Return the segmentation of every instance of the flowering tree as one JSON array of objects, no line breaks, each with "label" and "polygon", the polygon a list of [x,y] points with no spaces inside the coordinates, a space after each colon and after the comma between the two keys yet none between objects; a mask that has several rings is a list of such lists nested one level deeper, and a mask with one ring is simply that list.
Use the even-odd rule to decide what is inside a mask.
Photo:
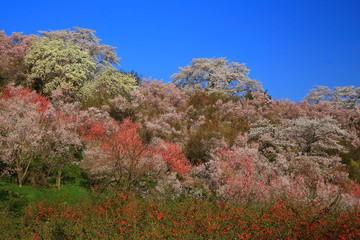
[{"label": "flowering tree", "polygon": [[11,171],[15,171],[17,177],[17,181],[20,187],[24,184],[29,174],[30,168],[36,158],[40,156],[43,151],[42,144],[44,133],[44,127],[41,123],[43,115],[47,108],[48,103],[46,99],[40,96],[28,89],[16,88],[6,88],[0,96],[0,110],[2,118],[0,124],[1,128],[0,137],[0,160],[6,164]]},{"label": "flowering tree", "polygon": [[250,139],[255,139],[259,141],[261,150],[266,151],[285,152],[283,151],[295,152],[299,155],[318,156],[328,156],[330,151],[334,150],[338,152],[342,152],[346,150],[338,142],[343,138],[347,136],[347,132],[343,130],[335,123],[333,119],[327,117],[320,119],[311,119],[303,117],[294,119],[284,119],[280,125],[273,124],[268,120],[261,120],[253,124],[253,128],[250,131],[249,135]]},{"label": "flowering tree", "polygon": [[76,46],[80,47],[83,50],[87,51],[93,59],[97,64],[97,68],[101,68],[105,66],[109,66],[113,64],[117,65],[120,60],[116,55],[115,48],[111,46],[100,44],[100,39],[95,36],[96,31],[90,29],[86,29],[77,27],[74,27],[72,31],[72,29],[59,30],[47,32],[45,31],[40,31],[41,34],[48,38],[52,40],[61,40],[66,43],[71,42]]},{"label": "flowering tree", "polygon": [[187,175],[190,171],[191,170],[190,163],[186,158],[184,154],[182,153],[180,148],[177,145],[169,143],[164,143],[160,148],[156,150],[155,154],[159,155],[163,158],[162,159],[166,164],[169,171],[177,173],[182,176],[183,176]]},{"label": "flowering tree", "polygon": [[44,37],[34,42],[26,56],[26,63],[29,73],[29,85],[49,95],[54,89],[69,88],[76,91],[80,89],[86,81],[92,80],[96,66],[88,52],[85,51],[71,42],[66,42],[60,39],[58,40],[54,40]]},{"label": "flowering tree", "polygon": [[273,174],[273,169],[270,165],[270,163],[260,158],[256,148],[249,146],[245,146],[243,147],[234,147],[230,149],[221,149],[215,154],[209,162],[200,165],[194,168],[193,172],[197,178],[203,181],[203,186],[212,193],[212,195],[225,200],[239,203],[258,202],[264,202],[275,196],[273,190],[269,185],[275,177]]},{"label": "flowering tree", "polygon": [[331,90],[326,86],[317,86],[308,93],[304,98],[304,100],[310,103],[315,104],[319,103],[321,101],[329,101],[331,98]]},{"label": "flowering tree", "polygon": [[[234,147],[231,149],[222,149],[208,162],[195,167],[192,172],[195,177],[194,181],[218,198],[238,203],[262,203],[277,199],[289,199],[303,203],[309,204],[315,202],[322,205],[327,208],[338,203],[343,207],[349,207],[357,206],[360,202],[358,198],[359,194],[357,188],[352,181],[349,180],[346,172],[340,171],[331,166],[324,167],[322,163],[316,162],[313,157],[303,156],[299,156],[288,159],[283,155],[279,155],[276,161],[270,162],[258,152],[256,146],[247,145],[240,147]],[[354,186],[353,190],[347,186]]]},{"label": "flowering tree", "polygon": [[337,104],[346,108],[354,108],[354,107],[359,105],[360,97],[360,88],[356,88],[353,86],[347,86],[343,87],[335,87],[333,93],[332,101],[336,104]]},{"label": "flowering tree", "polygon": [[249,70],[244,66],[246,65],[235,62],[228,63],[227,58],[201,58],[197,59],[193,59],[191,65],[181,68],[179,73],[172,74],[173,82],[178,86],[194,90],[198,84],[203,90],[214,92],[220,92],[226,94],[234,95],[256,90],[262,90],[262,86],[258,81],[248,78]]},{"label": "flowering tree", "polygon": [[[42,144],[43,152],[42,157],[47,159],[47,163],[56,171],[56,187],[60,188],[61,184],[61,180],[63,169],[67,166],[75,164],[76,159],[75,154],[81,150],[83,143],[80,138],[76,131],[76,124],[73,123],[73,118],[72,118],[55,108],[55,107],[51,105],[44,114],[42,119],[42,123],[44,127],[43,143]],[[76,115],[76,112],[72,113]]]},{"label": "flowering tree", "polygon": [[27,74],[25,64],[25,56],[34,41],[38,39],[38,36],[32,35],[27,36],[20,33],[14,33],[10,36],[5,35],[4,31],[0,31],[0,78],[2,74],[4,79],[2,84],[0,80],[0,85],[4,85],[9,82],[13,82],[17,84],[21,84],[25,83]]},{"label": "flowering tree", "polygon": [[82,144],[76,132],[74,127],[69,118],[53,105],[45,98],[29,89],[8,87],[4,89],[0,97],[0,110],[2,117],[1,126],[0,141],[1,161],[7,164],[8,168],[16,173],[18,184],[21,186],[25,183],[33,167],[34,161],[44,161],[48,168],[55,168],[57,172],[56,180],[56,184],[59,189],[60,186],[62,169],[66,166],[73,163],[74,159],[73,153],[81,148]]},{"label": "flowering tree", "polygon": [[328,101],[335,105],[340,106],[346,108],[354,108],[354,107],[359,105],[360,95],[360,88],[356,88],[353,86],[336,87],[332,90],[325,86],[317,86],[317,87],[311,90],[309,94],[305,96],[304,100],[310,103],[318,103],[321,101]]},{"label": "flowering tree", "polygon": [[111,66],[106,66],[101,69],[95,76],[95,81],[87,81],[84,85],[80,90],[79,96],[84,107],[92,106],[93,107],[101,107],[102,105],[109,104],[110,100],[116,97],[129,95],[129,93],[137,88],[136,83],[136,79],[130,74],[123,73]]},{"label": "flowering tree", "polygon": [[334,120],[330,118],[314,119],[310,119],[302,117],[290,120],[283,120],[283,123],[285,126],[284,132],[287,136],[289,140],[295,143],[299,153],[307,155],[329,155],[325,152],[328,150],[335,150],[339,152],[345,151],[344,147],[339,144],[342,139],[348,135],[346,131],[340,128],[340,126],[336,124]]},{"label": "flowering tree", "polygon": [[160,145],[153,145],[143,144],[138,133],[138,126],[126,119],[119,125],[110,119],[105,120],[112,122],[112,127],[109,128],[110,124],[104,121],[100,121],[88,123],[85,130],[82,134],[83,138],[88,142],[87,148],[84,154],[84,159],[81,164],[88,174],[94,179],[107,179],[127,190],[131,190],[134,186],[139,185],[144,177],[149,177],[154,179],[155,181],[168,172],[175,172],[182,176],[186,174],[191,170],[188,162],[178,147],[172,144],[166,143]]},{"label": "flowering tree", "polygon": [[187,94],[173,84],[164,84],[160,81],[152,80],[149,79],[142,82],[141,86],[137,90],[130,93],[130,97],[119,96],[112,100],[110,103],[113,115],[120,119],[120,120],[125,117],[130,118],[137,123],[141,127],[141,131],[145,133],[147,142],[151,142],[152,137],[159,137],[168,140],[174,141],[182,136],[181,131],[182,127],[184,124],[184,112],[182,111],[186,106]]}]

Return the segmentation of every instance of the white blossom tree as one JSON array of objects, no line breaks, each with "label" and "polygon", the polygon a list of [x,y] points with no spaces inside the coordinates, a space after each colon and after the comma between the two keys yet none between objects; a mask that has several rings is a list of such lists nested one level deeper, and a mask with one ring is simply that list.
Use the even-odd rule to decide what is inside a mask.
[{"label": "white blossom tree", "polygon": [[173,81],[177,86],[186,88],[192,90],[196,89],[198,85],[204,90],[212,92],[221,92],[219,93],[234,95],[250,91],[263,90],[261,84],[256,80],[250,79],[248,75],[250,71],[246,68],[245,64],[241,64],[236,62],[230,62],[230,64],[226,58],[200,58],[192,60],[191,64],[183,68],[180,67],[180,72],[172,75]]},{"label": "white blossom tree", "polygon": [[325,86],[318,86],[311,90],[310,93],[305,96],[304,99],[306,101],[313,104],[317,104],[322,101],[328,101],[334,105],[342,107],[351,109],[359,105],[360,95],[360,87],[356,88],[353,86],[336,87],[332,90]]},{"label": "white blossom tree", "polygon": [[253,124],[249,134],[249,139],[260,141],[259,150],[267,157],[271,156],[273,161],[277,154],[282,153],[295,154],[297,156],[304,155],[309,156],[313,156],[315,161],[324,161],[324,164],[328,165],[326,159],[330,158],[337,161],[340,159],[336,157],[335,158],[334,153],[345,152],[346,150],[339,142],[349,134],[344,130],[329,117],[318,119],[311,119],[303,117],[292,119],[285,119],[281,121],[281,124],[274,124],[267,120],[259,120]]},{"label": "white blossom tree", "polygon": [[308,93],[304,98],[304,100],[310,103],[315,104],[319,103],[321,101],[330,101],[331,91],[328,86],[317,86]]}]

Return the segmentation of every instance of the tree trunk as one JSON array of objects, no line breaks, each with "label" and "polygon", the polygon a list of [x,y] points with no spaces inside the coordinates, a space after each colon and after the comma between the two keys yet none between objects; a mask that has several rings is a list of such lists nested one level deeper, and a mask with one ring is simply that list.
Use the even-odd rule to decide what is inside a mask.
[{"label": "tree trunk", "polygon": [[56,179],[56,185],[57,189],[60,189],[61,187],[61,180],[62,170],[60,169],[58,169]]},{"label": "tree trunk", "polygon": [[32,164],[32,159],[29,159],[24,170],[23,167],[22,169],[21,162],[24,162],[25,160],[21,158],[20,158],[16,160],[17,174],[17,178],[19,186],[20,187],[25,183],[28,176],[28,172],[31,162]]},{"label": "tree trunk", "polygon": [[25,183],[26,182],[29,175],[28,172],[24,172],[20,171],[17,174],[18,178],[17,176],[17,179],[19,187],[22,187]]},{"label": "tree trunk", "polygon": [[23,183],[23,180],[22,173],[23,172],[19,171],[17,173],[17,179],[19,187],[22,187]]}]

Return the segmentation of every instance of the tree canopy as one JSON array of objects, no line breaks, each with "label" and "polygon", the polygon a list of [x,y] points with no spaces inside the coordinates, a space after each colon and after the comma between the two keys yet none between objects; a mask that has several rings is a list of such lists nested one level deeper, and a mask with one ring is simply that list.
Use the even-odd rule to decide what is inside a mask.
[{"label": "tree canopy", "polygon": [[109,100],[110,100],[120,95],[121,96],[126,95],[137,88],[137,81],[135,77],[128,73],[124,73],[118,70],[111,66],[105,66],[100,72],[95,75],[95,81],[90,81],[85,83],[81,89],[79,94],[82,102],[85,106],[95,106],[99,107],[102,105],[108,104]]},{"label": "tree canopy", "polygon": [[115,51],[116,47],[113,47],[108,45],[100,44],[101,39],[95,36],[96,31],[90,29],[86,29],[77,27],[73,27],[74,30],[70,29],[52,31],[48,32],[44,31],[38,31],[46,37],[52,40],[57,40],[62,39],[65,43],[72,42],[76,46],[80,47],[82,50],[86,50],[97,64],[97,67],[100,68],[114,64],[119,65],[120,58],[116,56],[116,52]]},{"label": "tree canopy", "polygon": [[226,94],[236,95],[250,91],[258,91],[263,89],[260,83],[256,80],[250,79],[248,75],[250,71],[246,68],[245,64],[241,64],[236,62],[230,62],[225,58],[200,58],[192,60],[191,64],[183,68],[179,67],[180,71],[172,75],[173,81],[177,86],[192,90],[198,87],[209,92],[218,92]]},{"label": "tree canopy", "polygon": [[84,51],[79,47],[70,42],[66,42],[60,39],[58,40],[52,40],[46,37],[44,37],[33,43],[26,57],[26,64],[30,73],[28,81],[28,84],[34,88],[43,92],[46,94],[50,94],[52,90],[64,88],[69,88],[76,91],[80,89],[86,81],[92,80],[93,78],[96,65],[92,59],[88,52]]},{"label": "tree canopy", "polygon": [[16,84],[24,84],[27,77],[25,65],[25,56],[30,47],[33,42],[39,38],[39,37],[35,35],[31,35],[27,36],[20,33],[14,33],[10,36],[5,35],[5,31],[0,31],[0,86],[10,82],[14,82]]},{"label": "tree canopy", "polygon": [[333,91],[329,87],[325,86],[317,86],[308,93],[304,98],[304,100],[310,103],[316,104],[320,102],[321,101],[327,101],[335,105],[340,106],[347,108],[354,108],[354,107],[359,105],[360,97],[360,88],[355,88],[354,86],[334,87]]}]

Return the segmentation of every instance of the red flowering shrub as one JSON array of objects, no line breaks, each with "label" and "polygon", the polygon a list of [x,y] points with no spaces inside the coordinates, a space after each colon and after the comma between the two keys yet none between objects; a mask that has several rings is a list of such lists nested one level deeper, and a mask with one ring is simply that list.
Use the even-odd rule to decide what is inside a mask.
[{"label": "red flowering shrub", "polygon": [[27,103],[34,104],[38,104],[37,110],[41,113],[42,113],[46,110],[49,103],[49,100],[45,97],[38,94],[34,91],[30,89],[26,88],[18,87],[7,87],[1,90],[3,91],[0,94],[0,99],[4,100],[5,101],[24,101]]},{"label": "red flowering shrub", "polygon": [[129,190],[135,186],[140,184],[144,176],[150,177],[155,181],[161,179],[168,169],[181,175],[187,174],[190,170],[190,165],[180,150],[176,145],[165,143],[163,148],[156,146],[144,144],[141,139],[138,132],[139,127],[130,121],[126,119],[120,125],[110,119],[94,122],[86,121],[82,127],[81,133],[83,137],[88,143],[81,166],[94,179],[108,179]]},{"label": "red flowering shrub", "polygon": [[177,173],[181,175],[185,175],[189,173],[191,168],[190,167],[190,162],[186,159],[185,155],[181,152],[181,150],[177,145],[169,143],[164,143],[164,148],[161,149],[157,152],[162,158],[166,163],[168,168],[172,171]]}]

